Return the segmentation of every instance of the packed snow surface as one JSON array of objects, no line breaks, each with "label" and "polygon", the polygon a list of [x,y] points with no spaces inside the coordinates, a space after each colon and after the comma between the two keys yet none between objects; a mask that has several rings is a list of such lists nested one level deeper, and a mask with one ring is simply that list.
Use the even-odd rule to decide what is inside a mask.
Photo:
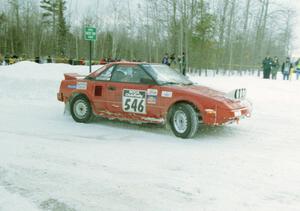
[{"label": "packed snow surface", "polygon": [[248,96],[254,107],[253,116],[236,124],[220,127],[202,127],[194,139],[184,140],[174,137],[170,131],[157,126],[141,126],[115,121],[101,120],[88,124],[76,124],[69,115],[64,115],[64,105],[55,99],[64,72],[88,73],[88,67],[78,67],[61,64],[36,64],[28,62],[22,62],[11,66],[0,66],[0,102],[1,108],[0,131],[0,211],[35,211],[39,210],[64,211],[121,211],[125,210],[174,211],[205,211],[232,210],[293,211],[300,210],[300,81],[264,80],[257,77],[199,77],[191,74],[190,78],[198,83],[226,91],[244,87],[248,89]]}]

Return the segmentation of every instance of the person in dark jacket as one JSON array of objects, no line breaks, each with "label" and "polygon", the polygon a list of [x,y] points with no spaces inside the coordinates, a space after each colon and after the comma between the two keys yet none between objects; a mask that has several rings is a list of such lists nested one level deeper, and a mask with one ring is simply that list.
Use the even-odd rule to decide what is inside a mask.
[{"label": "person in dark jacket", "polygon": [[70,58],[69,57],[68,64],[73,65],[74,65],[74,59]]},{"label": "person in dark jacket", "polygon": [[40,64],[41,62],[40,57],[38,56],[36,57],[35,58],[35,63],[36,63]]},{"label": "person in dark jacket", "polygon": [[287,57],[285,62],[282,64],[282,68],[283,80],[289,80],[290,75],[291,71],[291,70],[293,66],[291,62],[289,57]]},{"label": "person in dark jacket", "polygon": [[166,53],[162,60],[162,64],[164,64],[170,66],[169,59],[169,55]]},{"label": "person in dark jacket", "polygon": [[5,55],[4,60],[7,66],[8,64],[9,66],[10,61],[9,63],[9,58],[11,58],[7,55]]},{"label": "person in dark jacket", "polygon": [[186,61],[186,57],[185,52],[182,53],[181,62],[181,70],[183,75],[185,76],[186,74],[186,68],[187,64]]},{"label": "person in dark jacket", "polygon": [[273,61],[271,69],[272,79],[275,80],[277,79],[277,74],[280,68],[280,65],[279,60],[277,56],[275,56]]},{"label": "person in dark jacket", "polygon": [[297,80],[299,80],[300,76],[300,59],[298,59],[295,64],[296,72]]},{"label": "person in dark jacket", "polygon": [[264,72],[263,77],[265,79],[270,79],[271,70],[272,66],[273,63],[272,58],[271,59],[268,55],[263,61],[263,74]]},{"label": "person in dark jacket", "polygon": [[52,63],[52,59],[51,56],[48,56],[47,59],[47,63]]}]

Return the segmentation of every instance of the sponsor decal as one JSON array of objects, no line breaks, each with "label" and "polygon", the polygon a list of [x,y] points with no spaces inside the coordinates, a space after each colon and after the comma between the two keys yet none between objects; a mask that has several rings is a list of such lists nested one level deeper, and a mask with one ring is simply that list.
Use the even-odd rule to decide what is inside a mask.
[{"label": "sponsor decal", "polygon": [[162,92],[161,96],[167,98],[172,98],[173,94],[173,92],[167,91],[162,91]]},{"label": "sponsor decal", "polygon": [[156,104],[157,102],[158,90],[156,89],[148,89],[147,92],[147,104]]},{"label": "sponsor decal", "polygon": [[135,90],[125,89],[123,90],[122,103],[122,107],[124,112],[142,114],[146,114],[146,100],[147,92],[143,90]]},{"label": "sponsor decal", "polygon": [[78,87],[75,85],[68,85],[67,88],[72,89],[76,89]]},{"label": "sponsor decal", "polygon": [[77,89],[80,90],[86,90],[87,88],[87,82],[77,82]]},{"label": "sponsor decal", "polygon": [[147,95],[153,96],[157,96],[158,94],[158,90],[156,89],[148,89],[147,91]]},{"label": "sponsor decal", "polygon": [[153,96],[149,95],[147,97],[147,104],[156,104],[157,102],[157,96]]}]

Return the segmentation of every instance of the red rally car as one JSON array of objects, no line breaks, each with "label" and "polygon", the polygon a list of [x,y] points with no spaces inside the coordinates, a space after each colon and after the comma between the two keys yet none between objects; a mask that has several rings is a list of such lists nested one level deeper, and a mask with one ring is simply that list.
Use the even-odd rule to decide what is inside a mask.
[{"label": "red rally car", "polygon": [[246,89],[238,89],[228,94],[206,87],[193,84],[190,80],[184,76],[171,69],[166,65],[142,63],[125,62],[109,63],[86,77],[75,73],[65,74],[65,78],[61,83],[60,90],[57,96],[58,100],[64,102],[69,109],[72,116],[75,121],[81,123],[87,123],[95,116],[99,116],[111,119],[117,119],[131,122],[164,124],[169,123],[173,132],[177,137],[186,138],[190,138],[194,136],[198,129],[200,124],[212,125],[216,126],[234,122],[244,117],[250,117],[251,113],[251,104],[245,99]]}]

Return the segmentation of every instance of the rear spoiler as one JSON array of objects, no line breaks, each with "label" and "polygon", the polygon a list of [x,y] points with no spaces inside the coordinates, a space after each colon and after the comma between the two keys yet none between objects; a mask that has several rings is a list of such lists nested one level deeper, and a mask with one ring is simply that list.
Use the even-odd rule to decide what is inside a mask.
[{"label": "rear spoiler", "polygon": [[65,80],[73,80],[82,79],[86,77],[86,75],[81,75],[77,73],[66,73],[64,74]]}]

